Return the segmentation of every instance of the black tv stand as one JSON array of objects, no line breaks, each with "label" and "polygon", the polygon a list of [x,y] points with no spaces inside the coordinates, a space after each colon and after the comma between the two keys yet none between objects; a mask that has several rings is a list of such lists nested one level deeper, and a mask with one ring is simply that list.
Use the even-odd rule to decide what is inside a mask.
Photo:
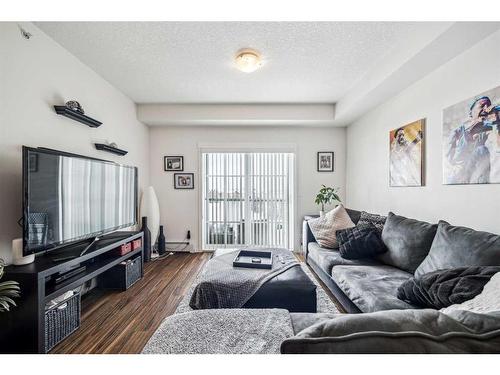
[{"label": "black tv stand", "polygon": [[[78,288],[88,281],[95,278],[123,261],[141,256],[141,277],[143,273],[143,246],[137,248],[124,255],[120,255],[116,250],[122,245],[138,239],[143,243],[143,232],[128,232],[122,231],[103,236],[89,246],[88,242],[79,243],[66,248],[69,253],[78,255],[71,259],[54,261],[50,253],[38,255],[33,263],[21,266],[9,266],[4,269],[5,273],[4,279],[18,281],[21,289],[21,297],[16,300],[17,307],[13,307],[10,312],[0,313],[0,353],[46,353],[45,334],[45,307],[47,303],[67,292]],[[58,277],[65,274],[70,275],[56,283]],[[69,274],[72,270],[81,269],[85,267],[82,271]]]}]

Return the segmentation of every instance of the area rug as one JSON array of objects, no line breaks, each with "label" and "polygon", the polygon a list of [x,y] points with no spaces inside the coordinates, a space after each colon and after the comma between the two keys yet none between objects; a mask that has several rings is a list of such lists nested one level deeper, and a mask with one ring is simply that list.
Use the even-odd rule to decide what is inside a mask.
[{"label": "area rug", "polygon": [[166,318],[145,346],[142,353],[147,354],[280,354],[280,345],[287,338],[293,336],[293,330],[289,312],[283,309],[208,309],[176,314]]},{"label": "area rug", "polygon": [[[320,313],[341,313],[341,312],[332,301],[312,274],[308,267],[304,263],[300,263],[300,265],[304,271],[317,287],[316,291],[317,297],[317,312]],[[175,314],[184,313],[194,310],[190,308],[189,304],[191,296],[203,273],[203,269],[192,284],[188,292],[176,309]]]}]

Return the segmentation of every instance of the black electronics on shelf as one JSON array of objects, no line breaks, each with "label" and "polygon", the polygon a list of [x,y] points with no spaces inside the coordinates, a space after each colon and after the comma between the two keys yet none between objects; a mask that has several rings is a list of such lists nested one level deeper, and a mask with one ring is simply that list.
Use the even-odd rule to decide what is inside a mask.
[{"label": "black electronics on shelf", "polygon": [[99,143],[95,143],[95,148],[98,150],[105,151],[116,154],[122,156],[126,155],[129,152],[106,144]]},{"label": "black electronics on shelf", "polygon": [[84,124],[90,127],[96,128],[103,124],[101,122],[83,114],[71,109],[64,105],[55,105],[54,108],[57,114],[64,116]]}]

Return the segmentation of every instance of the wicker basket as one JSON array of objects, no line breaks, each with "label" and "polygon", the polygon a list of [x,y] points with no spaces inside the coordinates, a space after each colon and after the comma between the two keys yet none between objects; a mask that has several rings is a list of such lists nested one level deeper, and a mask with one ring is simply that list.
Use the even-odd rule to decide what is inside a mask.
[{"label": "wicker basket", "polygon": [[99,276],[98,279],[99,286],[104,289],[126,290],[142,278],[142,257],[138,256],[128,260],[115,266]]},{"label": "wicker basket", "polygon": [[74,295],[45,311],[45,351],[48,352],[56,345],[80,327],[81,304],[80,293],[76,292]]},{"label": "wicker basket", "polygon": [[127,261],[126,269],[127,267],[126,274],[126,290],[136,282],[141,279],[142,264],[141,263],[141,258],[140,256],[135,258],[128,262]]}]

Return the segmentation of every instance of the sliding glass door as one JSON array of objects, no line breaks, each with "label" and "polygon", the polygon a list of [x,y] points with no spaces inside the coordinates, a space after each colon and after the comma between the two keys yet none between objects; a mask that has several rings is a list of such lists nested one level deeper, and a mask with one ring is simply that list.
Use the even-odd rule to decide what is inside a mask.
[{"label": "sliding glass door", "polygon": [[203,202],[202,223],[203,249],[211,249],[225,247],[273,247],[292,248],[293,198],[293,169],[294,158],[292,153],[272,152],[208,152],[202,154],[202,198]]}]

